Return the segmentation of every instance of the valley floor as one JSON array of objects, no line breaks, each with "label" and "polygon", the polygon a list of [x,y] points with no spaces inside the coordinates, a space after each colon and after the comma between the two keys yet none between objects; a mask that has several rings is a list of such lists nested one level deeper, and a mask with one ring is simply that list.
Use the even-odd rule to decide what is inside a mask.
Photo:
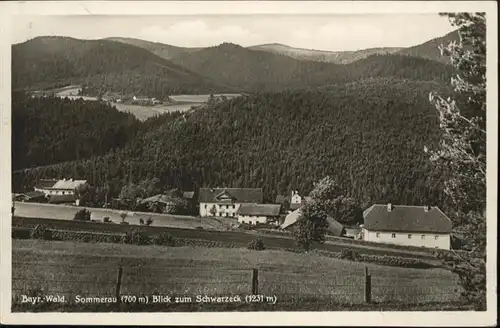
[{"label": "valley floor", "polygon": [[[94,311],[116,311],[116,304],[88,304],[76,303],[76,297],[115,297],[117,272],[119,267],[123,268],[121,295],[130,295],[138,298],[148,296],[148,304],[122,304],[122,309],[141,311],[214,311],[237,310],[345,310],[347,305],[352,309],[368,310],[376,308],[395,309],[414,309],[441,310],[460,305],[457,278],[452,272],[441,269],[412,269],[380,266],[336,259],[311,254],[300,254],[275,250],[254,251],[245,249],[223,248],[141,246],[118,244],[105,244],[13,239],[12,265],[13,311],[83,311],[88,308]],[[54,295],[65,296],[65,302],[53,305],[46,303],[35,304],[21,303],[22,295]],[[252,269],[258,269],[258,294],[263,295],[265,302],[257,304],[247,304],[244,297],[251,294]],[[203,304],[196,301],[196,295],[221,296],[240,296],[241,302],[225,302],[218,304]],[[372,304],[364,304],[364,275],[367,267],[372,277]],[[154,295],[185,297],[186,303],[151,303]]]}]

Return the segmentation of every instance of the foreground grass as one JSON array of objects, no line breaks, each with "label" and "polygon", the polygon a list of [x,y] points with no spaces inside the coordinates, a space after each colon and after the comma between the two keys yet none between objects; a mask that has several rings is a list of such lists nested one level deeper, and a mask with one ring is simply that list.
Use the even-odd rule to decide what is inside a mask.
[{"label": "foreground grass", "polygon": [[[133,310],[144,307],[152,311],[192,310],[255,310],[256,306],[271,310],[276,309],[302,310],[312,304],[310,310],[333,310],[345,308],[346,304],[354,304],[362,310],[365,266],[369,269],[372,279],[372,298],[375,303],[389,303],[408,308],[411,304],[426,303],[429,310],[440,310],[444,303],[452,304],[459,301],[459,295],[456,275],[441,269],[412,269],[387,267],[341,260],[310,254],[299,254],[275,250],[255,251],[243,249],[143,246],[116,244],[95,244],[33,240],[13,240],[12,275],[14,310],[33,311],[36,307],[25,304],[19,305],[21,295],[48,294],[66,295],[68,311],[76,310],[82,311],[85,306],[71,304],[75,296],[115,296],[117,268],[123,267],[121,294],[138,296],[155,294],[181,296],[212,295],[249,295],[251,290],[251,268],[259,269],[259,294],[277,297],[277,304],[179,304],[175,306],[160,304],[146,306],[135,303]],[[106,306],[100,305],[103,311],[109,311]]]}]

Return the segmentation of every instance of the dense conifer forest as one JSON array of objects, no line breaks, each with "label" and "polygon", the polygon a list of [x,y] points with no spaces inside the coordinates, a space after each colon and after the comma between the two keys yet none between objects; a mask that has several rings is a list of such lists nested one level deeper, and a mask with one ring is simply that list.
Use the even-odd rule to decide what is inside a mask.
[{"label": "dense conifer forest", "polygon": [[33,98],[21,93],[14,93],[12,100],[12,163],[13,169],[25,168],[82,159],[105,154],[110,150],[116,148],[121,148],[135,137],[140,127],[140,122],[132,114],[120,112],[107,104],[95,101],[72,100],[55,97],[39,98]]},{"label": "dense conifer forest", "polygon": [[[165,187],[189,190],[204,186],[231,187],[263,187],[266,201],[274,201],[276,194],[295,189],[305,194],[311,190],[314,182],[327,175],[337,179],[350,194],[365,205],[377,202],[421,205],[431,203],[441,204],[444,200],[442,190],[443,172],[436,172],[429,164],[423,146],[433,146],[439,139],[438,115],[427,99],[430,91],[448,92],[441,83],[392,79],[367,79],[367,80],[316,89],[259,93],[228,100],[212,100],[203,107],[189,113],[162,116],[143,122],[135,138],[123,143],[123,147],[112,150],[102,157],[99,151],[81,154],[94,157],[14,172],[13,177],[13,190],[30,189],[39,178],[56,177],[86,178],[95,185],[112,184],[116,194],[128,181],[139,182],[147,178],[157,177]],[[125,114],[113,114],[134,126],[134,121]],[[82,121],[93,127],[97,124],[90,114]],[[18,162],[23,150],[18,150],[13,161]],[[67,132],[68,123],[60,123]],[[74,143],[66,142],[68,146],[74,147]],[[101,125],[98,130],[105,133]]]}]

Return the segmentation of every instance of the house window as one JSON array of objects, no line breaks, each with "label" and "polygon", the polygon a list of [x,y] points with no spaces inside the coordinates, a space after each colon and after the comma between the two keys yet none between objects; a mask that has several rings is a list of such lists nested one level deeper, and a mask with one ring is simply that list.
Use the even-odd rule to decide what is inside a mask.
[{"label": "house window", "polygon": [[229,209],[229,205],[226,205],[226,209]]},{"label": "house window", "polygon": [[233,209],[235,209],[235,205],[233,205]]},{"label": "house window", "polygon": [[435,240],[438,240],[439,236],[436,235],[435,238]]},{"label": "house window", "polygon": [[230,214],[226,212],[226,217],[230,216],[228,215]]},{"label": "house window", "polygon": [[380,237],[380,233],[378,231],[376,234],[377,239],[378,238]]},{"label": "house window", "polygon": [[421,239],[424,240],[425,239],[425,235],[421,235]]},{"label": "house window", "polygon": [[205,203],[204,208],[207,209],[207,204],[206,205]]},{"label": "house window", "polygon": [[396,234],[394,233],[392,233],[391,237],[394,238],[396,237]]},{"label": "house window", "polygon": [[222,217],[222,213],[219,213],[219,216]]},{"label": "house window", "polygon": [[412,238],[412,234],[408,234],[408,239],[411,239]]}]

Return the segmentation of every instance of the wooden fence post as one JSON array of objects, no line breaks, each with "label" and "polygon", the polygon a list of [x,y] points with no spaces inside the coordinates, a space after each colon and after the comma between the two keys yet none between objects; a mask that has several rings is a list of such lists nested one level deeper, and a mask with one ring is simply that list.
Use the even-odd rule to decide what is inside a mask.
[{"label": "wooden fence post", "polygon": [[364,300],[365,298],[365,303],[371,303],[371,276],[368,271],[368,269],[369,268],[365,267],[365,293]]},{"label": "wooden fence post", "polygon": [[252,275],[251,290],[252,295],[257,295],[258,293],[258,270],[254,268],[252,271]]},{"label": "wooden fence post", "polygon": [[122,278],[122,267],[119,267],[117,272],[116,289],[115,294],[117,301],[117,305],[119,309],[119,307],[121,302],[120,297],[120,293]]}]

